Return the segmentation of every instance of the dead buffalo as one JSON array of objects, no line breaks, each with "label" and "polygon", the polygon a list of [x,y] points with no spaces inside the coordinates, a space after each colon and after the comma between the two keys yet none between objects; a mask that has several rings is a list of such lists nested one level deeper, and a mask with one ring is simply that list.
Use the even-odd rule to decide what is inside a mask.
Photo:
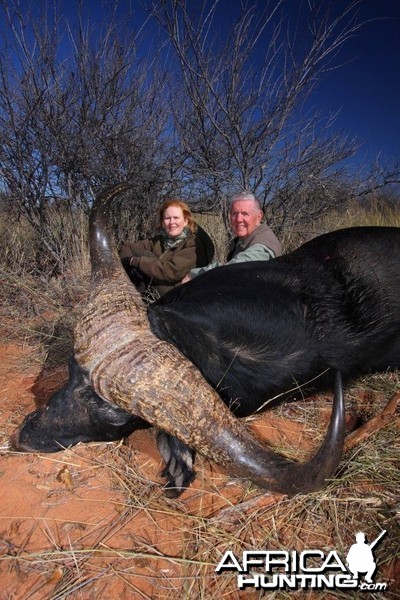
[{"label": "dead buffalo", "polygon": [[[121,184],[105,191],[95,200],[90,219],[90,242],[92,273],[92,291],[75,329],[75,355],[68,384],[51,398],[47,406],[29,415],[11,441],[14,448],[27,451],[52,451],[81,441],[117,439],[128,434],[144,421],[159,428],[159,447],[166,463],[165,474],[170,493],[178,494],[193,479],[194,450],[223,465],[231,475],[252,480],[262,487],[291,495],[318,489],[334,474],[340,460],[344,437],[344,409],[342,382],[367,372],[399,368],[400,362],[400,228],[364,227],[340,230],[317,237],[291,253],[267,262],[246,263],[216,268],[171,291],[148,309],[124,272],[117,253],[111,227],[110,206],[115,196],[130,186]],[[317,454],[305,464],[294,463],[263,446],[237,417],[249,416],[278,394],[292,395],[299,386],[315,391],[335,387],[333,410],[328,432]]]}]

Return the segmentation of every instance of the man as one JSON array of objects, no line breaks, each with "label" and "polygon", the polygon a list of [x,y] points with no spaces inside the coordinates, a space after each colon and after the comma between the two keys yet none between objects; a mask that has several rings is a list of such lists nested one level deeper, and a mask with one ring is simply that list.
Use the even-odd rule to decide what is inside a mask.
[{"label": "man", "polygon": [[[268,260],[282,254],[281,244],[272,231],[266,223],[261,223],[263,216],[262,210],[258,200],[253,194],[245,192],[236,195],[232,198],[230,206],[230,221],[232,230],[236,237],[231,242],[227,257],[227,264],[231,264],[242,262],[264,260]],[[221,266],[221,263],[215,262],[204,267],[192,269],[185,277],[181,283],[186,283],[198,275],[216,267]]]}]

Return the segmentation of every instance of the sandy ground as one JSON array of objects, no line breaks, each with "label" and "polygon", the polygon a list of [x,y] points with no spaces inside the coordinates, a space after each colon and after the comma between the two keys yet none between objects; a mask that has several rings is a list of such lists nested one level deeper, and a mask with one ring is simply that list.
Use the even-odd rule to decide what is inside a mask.
[{"label": "sandy ground", "polygon": [[[34,349],[14,343],[2,347],[0,358],[0,441],[2,452],[0,458],[0,578],[0,600],[84,599],[189,598],[259,598],[259,591],[237,592],[234,577],[227,578],[223,586],[214,573],[217,558],[241,535],[245,548],[254,549],[263,537],[248,522],[244,525],[248,506],[252,515],[261,514],[286,500],[231,481],[218,467],[198,458],[197,478],[193,486],[177,500],[169,500],[162,494],[160,474],[161,466],[152,429],[135,432],[125,443],[80,445],[55,454],[20,454],[8,451],[8,438],[27,413],[33,410],[61,385],[67,374],[63,367],[43,377],[39,365],[26,359]],[[315,433],[299,423],[268,413],[253,424],[260,437],[278,444],[301,446],[306,456],[315,445]],[[330,413],[327,405],[320,410],[319,417],[324,429]],[[394,583],[396,566],[393,562],[388,573]],[[219,531],[214,537],[213,527]]]}]

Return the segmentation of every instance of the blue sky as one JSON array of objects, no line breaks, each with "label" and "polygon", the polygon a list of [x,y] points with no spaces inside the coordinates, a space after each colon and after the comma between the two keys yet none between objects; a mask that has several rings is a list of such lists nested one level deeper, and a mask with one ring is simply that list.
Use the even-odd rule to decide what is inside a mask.
[{"label": "blue sky", "polygon": [[[326,115],[338,113],[335,123],[335,128],[352,137],[358,137],[361,147],[353,164],[357,165],[365,158],[368,163],[379,157],[380,163],[400,161],[400,0],[360,0],[358,9],[360,22],[369,21],[347,42],[337,60],[342,66],[324,75],[307,104],[319,112]],[[94,26],[101,23],[108,8],[114,5],[113,0],[105,0],[103,11],[101,7],[101,0],[83,0],[84,11]],[[240,0],[220,0],[218,23],[224,29],[240,7]],[[139,0],[118,0],[118,13],[122,18],[130,13],[130,8],[142,19],[144,14]],[[75,19],[77,0],[60,0],[61,11],[66,20]],[[296,14],[300,6],[303,11],[307,6],[307,0],[286,0],[285,9],[292,15]],[[350,4],[352,0],[332,0],[335,11],[341,11]],[[260,8],[264,8],[267,0],[257,0]],[[45,3],[38,1],[37,6],[44,7]],[[197,0],[187,0],[191,3]]]},{"label": "blue sky", "polygon": [[393,161],[397,159],[400,163],[400,2],[396,0],[363,0],[360,4],[360,21],[374,20],[364,25],[354,38],[350,40],[344,48],[341,58],[350,61],[339,69],[328,74],[320,84],[315,97],[315,103],[319,108],[330,111],[340,110],[336,125],[350,134],[357,136],[363,144],[360,154],[365,153],[371,160],[380,155],[383,160]]},{"label": "blue sky", "polygon": [[[365,158],[368,163],[379,157],[380,162],[389,162],[400,161],[400,0],[360,0],[358,8],[360,22],[366,22],[363,26],[346,44],[342,50],[338,61],[342,66],[324,75],[309,102],[317,110],[327,115],[339,113],[334,126],[339,130],[359,140],[361,146],[353,165],[356,165]],[[220,0],[219,19],[228,21],[239,10],[240,0]],[[285,9],[295,14],[301,5],[305,11],[307,0],[287,0]],[[120,0],[119,5],[120,15],[130,7],[138,11],[140,3],[136,0]],[[84,0],[84,4],[91,14],[93,19],[100,17],[98,1]],[[341,11],[350,5],[352,0],[332,0],[335,11]],[[260,7],[264,7],[267,0],[258,0]],[[63,5],[70,4],[64,0]]]}]

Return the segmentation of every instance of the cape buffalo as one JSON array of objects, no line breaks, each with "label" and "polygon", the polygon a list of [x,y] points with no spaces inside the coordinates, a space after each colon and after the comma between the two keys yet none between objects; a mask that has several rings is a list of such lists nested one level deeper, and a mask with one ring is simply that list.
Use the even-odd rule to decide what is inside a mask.
[{"label": "cape buffalo", "polygon": [[[400,252],[400,228],[364,227],[339,230],[317,237],[291,253],[267,262],[245,263],[216,268],[175,289],[147,309],[120,264],[111,226],[110,206],[115,196],[130,186],[122,184],[104,191],[95,201],[90,217],[90,241],[93,290],[75,329],[75,355],[68,384],[51,398],[47,406],[29,415],[11,441],[14,448],[27,451],[53,451],[80,441],[117,439],[128,434],[144,420],[160,429],[159,447],[166,463],[165,474],[170,494],[178,495],[193,478],[194,450],[223,465],[231,475],[250,479],[260,486],[291,495],[320,488],[333,475],[340,460],[344,437],[344,407],[341,378],[347,380],[366,372],[399,368],[400,362],[400,270],[397,263]],[[336,386],[329,430],[317,454],[305,464],[291,462],[262,445],[237,417],[249,416],[262,407],[269,398],[298,389],[318,391]]]}]

